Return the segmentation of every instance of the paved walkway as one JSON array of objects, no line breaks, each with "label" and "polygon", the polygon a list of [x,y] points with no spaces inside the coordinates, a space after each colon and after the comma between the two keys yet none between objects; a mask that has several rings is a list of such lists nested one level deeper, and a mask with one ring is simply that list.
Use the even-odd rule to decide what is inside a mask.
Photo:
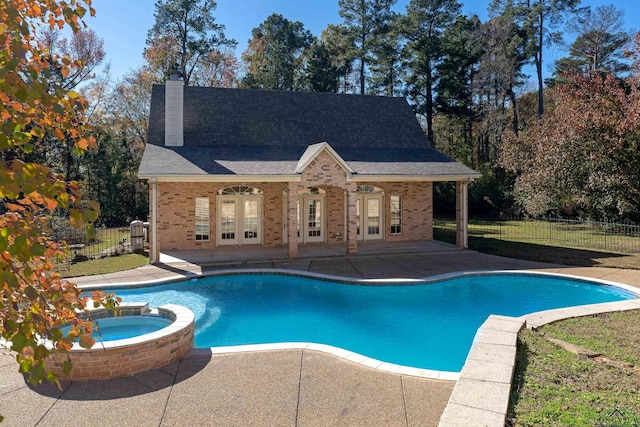
[{"label": "paved walkway", "polygon": [[[194,351],[189,357],[159,369],[130,377],[107,381],[65,383],[62,392],[46,384],[33,388],[26,385],[13,359],[7,355],[0,355],[0,414],[6,417],[4,426],[86,425],[97,426],[169,426],[173,425],[276,426],[436,426],[455,383],[381,372],[315,351],[298,349],[277,351],[214,355],[207,351]],[[640,287],[640,271],[599,268],[578,268],[530,262],[453,249],[447,245],[436,244],[425,246],[408,244],[404,246],[363,248],[358,256],[340,256],[318,252],[305,254],[308,258],[290,260],[281,258],[279,254],[245,251],[230,259],[196,258],[195,253],[175,253],[162,257],[163,265],[147,266],[126,272],[76,279],[79,285],[127,283],[153,281],[195,275],[228,268],[282,268],[358,278],[419,278],[459,271],[520,270],[524,269],[584,276],[619,282]]]}]

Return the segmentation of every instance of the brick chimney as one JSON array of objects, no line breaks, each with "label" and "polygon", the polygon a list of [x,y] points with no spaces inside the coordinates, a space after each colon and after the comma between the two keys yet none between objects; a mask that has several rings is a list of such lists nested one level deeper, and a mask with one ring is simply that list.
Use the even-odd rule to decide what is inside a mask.
[{"label": "brick chimney", "polygon": [[177,64],[172,69],[169,80],[165,81],[165,146],[184,146],[183,135],[183,120],[184,84],[181,73]]}]

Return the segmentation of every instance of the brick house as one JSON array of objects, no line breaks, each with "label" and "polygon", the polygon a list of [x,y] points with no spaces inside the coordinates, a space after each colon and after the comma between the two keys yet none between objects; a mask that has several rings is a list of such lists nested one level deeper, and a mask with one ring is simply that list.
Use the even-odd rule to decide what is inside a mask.
[{"label": "brick house", "polygon": [[138,176],[149,181],[150,190],[150,262],[158,262],[160,251],[193,250],[222,250],[230,245],[286,246],[290,257],[297,257],[299,245],[344,243],[346,253],[356,253],[360,241],[383,239],[389,241],[433,239],[433,181],[456,182],[457,246],[466,247],[468,182],[481,175],[436,151],[429,144],[412,110],[404,98],[315,93],[196,87],[185,87],[180,79],[153,86],[148,137]]}]

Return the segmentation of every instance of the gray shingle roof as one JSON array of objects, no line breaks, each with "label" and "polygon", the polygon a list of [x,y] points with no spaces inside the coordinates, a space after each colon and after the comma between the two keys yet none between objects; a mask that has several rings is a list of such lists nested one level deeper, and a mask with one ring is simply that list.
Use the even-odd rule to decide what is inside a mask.
[{"label": "gray shingle roof", "polygon": [[327,142],[357,174],[376,175],[461,175],[478,176],[474,171],[454,161],[431,148],[410,107],[403,98],[315,93],[193,87],[184,87],[184,147],[164,147],[164,119],[165,95],[164,86],[154,85],[152,95],[148,141],[139,171],[140,176],[226,174],[247,175],[292,175],[309,146],[321,142]]}]

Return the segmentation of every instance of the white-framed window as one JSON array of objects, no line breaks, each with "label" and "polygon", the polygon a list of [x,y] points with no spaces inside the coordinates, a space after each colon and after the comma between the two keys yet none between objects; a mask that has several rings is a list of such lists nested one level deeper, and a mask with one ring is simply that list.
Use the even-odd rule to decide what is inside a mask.
[{"label": "white-framed window", "polygon": [[210,237],[210,230],[209,197],[196,197],[195,200],[195,241],[208,241]]},{"label": "white-framed window", "polygon": [[258,188],[245,185],[238,185],[220,189],[216,198],[217,213],[216,218],[216,239],[218,245],[262,244],[263,202],[263,190]]},{"label": "white-framed window", "polygon": [[401,234],[402,230],[402,200],[401,196],[397,195],[390,195],[390,221],[391,225],[390,234]]}]

